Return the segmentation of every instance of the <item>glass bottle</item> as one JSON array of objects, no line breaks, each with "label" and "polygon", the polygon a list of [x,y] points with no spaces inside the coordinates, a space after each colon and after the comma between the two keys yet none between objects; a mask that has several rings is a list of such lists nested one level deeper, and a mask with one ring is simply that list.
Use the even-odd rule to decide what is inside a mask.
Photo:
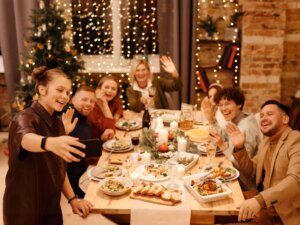
[{"label": "glass bottle", "polygon": [[148,109],[146,106],[143,116],[142,124],[143,122],[143,128],[146,128],[144,127],[148,128],[150,127],[151,119],[151,117]]}]

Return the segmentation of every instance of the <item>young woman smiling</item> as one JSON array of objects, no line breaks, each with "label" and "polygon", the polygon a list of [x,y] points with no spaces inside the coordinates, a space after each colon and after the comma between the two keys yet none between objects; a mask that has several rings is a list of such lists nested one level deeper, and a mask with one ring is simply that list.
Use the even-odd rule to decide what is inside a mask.
[{"label": "young woman smiling", "polygon": [[115,130],[115,123],[123,114],[123,109],[122,104],[119,98],[120,89],[118,81],[116,77],[112,76],[106,76],[100,80],[96,89],[96,97],[97,99],[96,104],[92,112],[89,114],[88,119],[91,123],[93,127],[92,132],[92,138],[100,138],[103,133],[106,129],[110,129]]},{"label": "young woman smiling", "polygon": [[[69,100],[69,96],[71,89],[71,82],[65,73],[58,69],[52,69],[48,70],[44,67],[39,67],[33,71],[32,75],[36,82],[35,90],[39,97],[30,107],[17,114],[12,121],[9,130],[9,168],[6,177],[6,187],[3,200],[4,225],[17,225],[21,224],[32,225],[40,224],[51,225],[63,225],[63,220],[60,206],[61,192],[63,192],[68,201],[71,205],[73,212],[78,214],[82,217],[86,217],[90,213],[92,206],[88,201],[84,200],[79,201],[72,190],[66,171],[66,162],[78,161],[80,157],[85,155],[74,147],[84,148],[85,146],[79,142],[77,138],[65,136],[65,130],[70,130],[70,128],[64,126],[61,120],[56,115],[55,111],[61,111]],[[63,120],[72,127],[72,123],[68,123],[69,116],[63,116]],[[73,114],[68,112],[68,115]]]}]

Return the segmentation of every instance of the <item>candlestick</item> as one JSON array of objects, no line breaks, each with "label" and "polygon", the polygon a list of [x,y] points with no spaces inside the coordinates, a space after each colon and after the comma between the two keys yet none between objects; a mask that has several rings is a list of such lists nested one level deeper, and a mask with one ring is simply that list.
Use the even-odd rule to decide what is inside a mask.
[{"label": "candlestick", "polygon": [[169,142],[168,141],[168,131],[165,129],[160,129],[158,132],[158,143],[159,145],[165,143]]},{"label": "candlestick", "polygon": [[184,138],[178,138],[178,151],[180,152],[181,151],[185,152],[186,150],[187,144],[187,140]]},{"label": "candlestick", "polygon": [[172,131],[176,131],[178,128],[178,123],[176,121],[172,121],[170,124],[170,127]]}]

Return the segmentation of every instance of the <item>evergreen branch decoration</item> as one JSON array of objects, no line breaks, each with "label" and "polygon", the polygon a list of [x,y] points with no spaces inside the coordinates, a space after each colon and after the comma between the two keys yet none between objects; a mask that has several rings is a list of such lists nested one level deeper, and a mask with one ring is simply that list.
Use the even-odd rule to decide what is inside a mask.
[{"label": "evergreen branch decoration", "polygon": [[209,14],[205,20],[200,20],[200,27],[204,29],[207,33],[209,37],[213,37],[214,33],[218,32],[217,31],[216,23],[213,20],[212,16],[209,16]]}]

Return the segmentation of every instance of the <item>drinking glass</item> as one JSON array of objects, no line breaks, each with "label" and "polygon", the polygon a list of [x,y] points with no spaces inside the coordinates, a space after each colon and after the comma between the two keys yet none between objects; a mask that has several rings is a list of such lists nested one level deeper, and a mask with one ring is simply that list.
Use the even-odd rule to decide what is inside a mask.
[{"label": "drinking glass", "polygon": [[156,93],[156,87],[152,86],[148,88],[149,97],[154,97]]},{"label": "drinking glass", "polygon": [[209,166],[212,166],[213,165],[213,161],[215,157],[216,153],[216,149],[217,147],[215,142],[211,140],[207,142],[205,147],[206,147],[207,156],[209,160]]},{"label": "drinking glass", "polygon": [[132,134],[131,135],[131,142],[134,147],[134,151],[138,150],[136,148],[139,144],[139,133],[134,133]]},{"label": "drinking glass", "polygon": [[176,171],[178,164],[174,161],[168,161],[168,175],[169,175],[171,179],[169,183],[167,185],[168,188],[176,189],[180,187],[179,186],[175,181]]}]

